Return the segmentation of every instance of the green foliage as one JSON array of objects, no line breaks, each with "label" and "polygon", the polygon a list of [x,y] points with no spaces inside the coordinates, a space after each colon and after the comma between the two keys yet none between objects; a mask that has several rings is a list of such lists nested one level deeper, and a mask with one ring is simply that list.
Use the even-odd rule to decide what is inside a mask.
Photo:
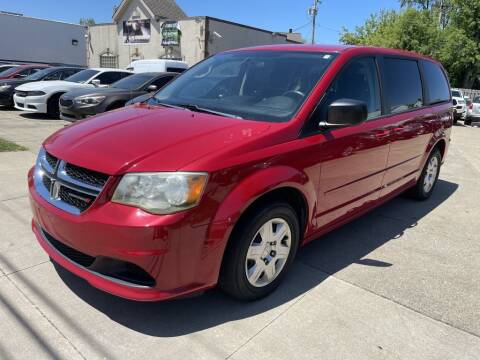
[{"label": "green foliage", "polygon": [[91,26],[96,24],[95,20],[92,18],[82,18],[79,20],[79,24],[82,25],[87,26]]},{"label": "green foliage", "polygon": [[437,59],[442,62],[449,74],[452,85],[458,87],[471,87],[480,73],[480,1],[462,0],[444,0],[442,11],[440,5],[442,1],[401,1],[401,5],[406,8],[400,11],[383,11],[370,17],[362,26],[358,27],[352,32],[344,29],[339,40],[345,44],[360,45],[368,45],[402,49],[417,52]]},{"label": "green foliage", "polygon": [[16,144],[10,141],[0,138],[0,152],[6,152],[21,151],[25,151],[28,150],[24,147]]}]

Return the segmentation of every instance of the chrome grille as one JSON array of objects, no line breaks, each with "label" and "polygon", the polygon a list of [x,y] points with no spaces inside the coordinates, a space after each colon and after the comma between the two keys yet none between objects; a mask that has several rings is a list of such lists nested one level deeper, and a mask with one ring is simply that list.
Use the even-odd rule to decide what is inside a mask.
[{"label": "chrome grille", "polygon": [[94,171],[83,168],[70,164],[66,164],[65,169],[66,173],[71,177],[77,180],[82,181],[91,185],[103,187],[108,179],[107,175]]},{"label": "chrome grille", "polygon": [[39,154],[36,165],[34,177],[36,191],[47,201],[53,205],[72,214],[79,215],[90,207],[101,192],[108,179],[108,175],[73,165],[59,159],[48,153],[42,148]]}]

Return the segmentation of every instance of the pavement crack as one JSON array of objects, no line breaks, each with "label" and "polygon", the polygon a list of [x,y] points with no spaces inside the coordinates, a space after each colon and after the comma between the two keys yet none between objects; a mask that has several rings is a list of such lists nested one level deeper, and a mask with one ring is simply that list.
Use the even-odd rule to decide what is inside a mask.
[{"label": "pavement crack", "polygon": [[[41,317],[45,319],[54,329],[72,348],[82,359],[87,360],[87,359],[82,353],[70,340],[48,317],[26,294],[10,277],[10,275],[16,273],[7,274],[2,270],[0,268],[0,272],[5,277],[34,309],[39,313]],[[24,270],[15,271],[19,272]],[[41,265],[40,263],[36,266]]]},{"label": "pavement crack", "polygon": [[434,321],[455,329],[466,334],[473,336],[478,339],[480,339],[480,334],[477,334],[465,329],[460,328],[453,324],[437,318],[433,317],[407,305],[385,296],[381,294],[375,292],[367,288],[335,276],[335,275],[318,267],[309,264],[302,261],[298,260],[301,264],[306,266],[314,270],[319,271],[325,274],[325,275],[333,277],[337,280],[350,285],[351,286],[361,289],[392,303],[414,312],[421,316],[428,318]]},{"label": "pavement crack", "polygon": [[15,200],[26,198],[29,196],[27,195],[20,195],[22,196],[17,196],[5,199],[0,199],[0,202],[6,202],[10,201]]},{"label": "pavement crack", "polygon": [[284,310],[281,312],[270,321],[266,324],[252,336],[229,355],[224,360],[228,360],[249,343],[256,337],[283,315],[288,311],[300,301],[308,294],[309,294],[311,290],[309,290],[300,296],[291,304]]}]

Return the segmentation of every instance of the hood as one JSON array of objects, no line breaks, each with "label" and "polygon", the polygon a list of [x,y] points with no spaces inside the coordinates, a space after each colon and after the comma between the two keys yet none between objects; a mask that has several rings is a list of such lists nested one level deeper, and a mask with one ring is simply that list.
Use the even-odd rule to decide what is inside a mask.
[{"label": "hood", "polygon": [[56,91],[69,91],[78,88],[92,88],[94,85],[87,84],[83,84],[65,81],[40,81],[36,82],[30,82],[23,85],[17,87],[17,90],[22,91],[43,91],[47,92]]},{"label": "hood", "polygon": [[10,85],[15,87],[26,83],[28,81],[26,81],[22,79],[9,79],[5,80],[0,80],[0,86],[6,85]]},{"label": "hood", "polygon": [[64,95],[64,99],[73,99],[80,96],[88,95],[97,96],[101,95],[105,96],[114,95],[121,95],[140,94],[143,92],[133,90],[133,91],[128,90],[124,89],[114,88],[94,88],[88,87],[90,88],[75,89],[71,91]]},{"label": "hood", "polygon": [[112,175],[133,172],[191,170],[185,167],[189,164],[210,154],[219,154],[235,146],[242,145],[257,138],[271,127],[271,123],[235,119],[178,109],[138,105],[100,115],[74,124],[55,133],[44,142],[45,149],[55,156],[73,164]]}]

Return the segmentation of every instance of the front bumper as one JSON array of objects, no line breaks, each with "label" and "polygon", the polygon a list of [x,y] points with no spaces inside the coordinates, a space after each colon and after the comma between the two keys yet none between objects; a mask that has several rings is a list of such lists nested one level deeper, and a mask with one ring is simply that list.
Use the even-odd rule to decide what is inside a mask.
[{"label": "front bumper", "polygon": [[14,100],[14,105],[16,109],[24,111],[39,113],[47,113],[47,96],[34,96],[20,97],[15,94],[13,98]]},{"label": "front bumper", "polygon": [[13,90],[12,92],[8,91],[2,91],[4,92],[0,92],[0,106],[9,106],[13,105]]},{"label": "front bumper", "polygon": [[[101,290],[123,298],[142,301],[155,301],[169,299],[204,290],[215,286],[218,275],[218,251],[209,251],[206,242],[208,223],[195,224],[190,213],[186,212],[165,216],[152,215],[135,208],[109,202],[97,203],[80,215],[72,215],[53,206],[37,194],[34,188],[32,170],[29,174],[29,191],[31,207],[33,212],[32,228],[40,244],[53,260],[65,268]],[[61,253],[49,240],[46,234],[63,244],[89,257],[113,259],[134,264],[150,275],[156,281],[153,286],[143,286],[100,273],[82,265]],[[102,202],[99,197],[96,202]]]},{"label": "front bumper", "polygon": [[62,105],[62,101],[60,104],[60,115],[61,119],[69,121],[73,121],[85,119],[85,118],[96,115],[96,114],[104,112],[104,108],[103,104],[93,105],[88,106],[75,104],[72,100],[72,104],[69,106]]}]

